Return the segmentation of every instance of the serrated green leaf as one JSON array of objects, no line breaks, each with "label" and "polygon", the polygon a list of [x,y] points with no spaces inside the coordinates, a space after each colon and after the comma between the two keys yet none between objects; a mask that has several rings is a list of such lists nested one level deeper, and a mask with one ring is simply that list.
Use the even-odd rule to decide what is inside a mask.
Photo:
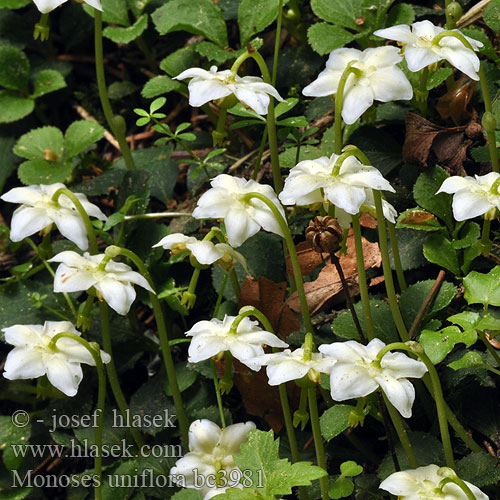
[{"label": "serrated green leaf", "polygon": [[103,31],[103,36],[111,40],[116,43],[120,43],[127,44],[139,37],[147,28],[148,24],[148,14],[143,14],[136,20],[134,24],[130,26],[122,27],[107,26]]},{"label": "serrated green leaf", "polygon": [[50,93],[66,87],[67,85],[61,73],[55,70],[48,69],[39,72],[36,77],[34,83],[34,90],[31,96],[33,98],[37,98]]},{"label": "serrated green leaf", "polygon": [[223,47],[228,46],[227,31],[225,22],[220,9],[217,5],[210,0],[197,0],[194,2],[191,0],[172,0],[155,11],[153,11],[152,18],[158,32],[162,35],[175,31],[187,31],[194,34],[201,35]]},{"label": "serrated green leaf", "polygon": [[145,85],[140,94],[145,98],[153,98],[163,94],[166,94],[181,87],[180,82],[173,80],[169,76],[165,75],[162,75],[151,78]]},{"label": "serrated green leaf", "polygon": [[470,482],[478,487],[482,487],[496,484],[500,479],[500,466],[499,462],[496,458],[485,452],[472,452],[457,462],[457,474],[462,479]]},{"label": "serrated green leaf", "polygon": [[449,177],[448,173],[440,167],[436,166],[423,173],[421,173],[414,186],[413,192],[415,200],[418,204],[444,221],[449,228],[453,228],[453,219],[451,207],[452,196],[446,193],[440,193],[436,195],[436,193],[441,186],[445,179]]},{"label": "serrated green leaf", "polygon": [[199,490],[197,490],[193,488],[184,488],[177,492],[172,496],[171,495],[170,500],[202,500],[202,496]]},{"label": "serrated green leaf", "polygon": [[441,234],[430,234],[423,246],[423,252],[426,259],[430,262],[441,266],[450,271],[456,276],[460,276],[461,273],[459,265],[456,251],[449,240]]},{"label": "serrated green leaf", "polygon": [[[458,325],[463,329],[475,329],[476,325],[480,322],[481,318],[480,314],[472,311],[463,311],[463,312],[453,315],[447,318],[449,322]],[[500,325],[500,320],[494,320],[499,322]]]},{"label": "serrated green leaf", "polygon": [[418,208],[407,209],[398,216],[396,227],[399,228],[405,228],[423,231],[439,231],[443,228],[435,216],[431,213],[417,207]]},{"label": "serrated green leaf", "polygon": [[462,343],[469,347],[477,341],[477,333],[472,329],[463,331],[456,326],[449,326],[438,332],[427,330],[423,330],[419,340],[428,356],[434,364],[440,363],[453,349],[456,344]]},{"label": "serrated green leaf", "polygon": [[443,83],[453,72],[452,68],[444,67],[430,73],[427,81],[426,86],[427,90],[431,90]]},{"label": "serrated green leaf", "polygon": [[[100,0],[103,8],[102,17],[103,22],[107,23],[116,24],[123,26],[129,26],[130,22],[128,12],[128,7],[127,0]],[[85,4],[84,3],[83,8],[91,17],[95,17],[95,9],[89,5]]]},{"label": "serrated green leaf", "polygon": [[281,168],[293,168],[298,162],[306,160],[313,160],[324,156],[324,154],[318,147],[308,145],[304,145],[300,148],[298,161],[296,161],[297,157],[297,147],[287,148],[284,152],[279,154],[280,163]]},{"label": "serrated green leaf", "polygon": [[458,370],[466,368],[484,368],[484,362],[480,354],[476,351],[470,351],[465,353],[462,358],[446,365],[454,370]]},{"label": "serrated green leaf", "polygon": [[483,18],[487,25],[496,33],[500,33],[500,0],[492,0],[486,7],[483,14]]},{"label": "serrated green leaf", "polygon": [[[400,306],[402,315],[408,328],[411,326],[421,306],[434,284],[434,280],[425,280],[414,284],[408,287],[407,290],[403,291],[400,298]],[[444,309],[450,304],[454,297],[456,292],[455,286],[451,283],[444,281],[437,295],[431,306],[423,319],[422,326],[438,312]]]},{"label": "serrated green leaf", "polygon": [[27,91],[30,71],[30,65],[27,57],[22,50],[10,45],[0,45],[0,86],[13,90]]},{"label": "serrated green leaf", "polygon": [[33,110],[35,105],[34,99],[21,97],[16,92],[8,90],[2,90],[0,93],[0,123],[10,123],[21,119],[30,114]]},{"label": "serrated green leaf", "polygon": [[[392,316],[389,305],[385,302],[381,300],[371,299],[370,302],[373,324],[376,337],[380,339],[387,344],[398,340],[398,335]],[[359,336],[350,311],[344,309],[334,320],[331,326],[334,333],[340,337],[347,339],[359,340]],[[366,331],[364,316],[362,310],[362,305],[360,301],[354,305],[362,330]]]},{"label": "serrated green leaf", "polygon": [[58,182],[64,182],[72,173],[74,167],[71,162],[69,162],[63,165],[59,163],[51,163],[38,157],[37,159],[25,161],[18,167],[18,176],[22,183],[26,185],[39,184],[50,184]]},{"label": "serrated green leaf", "polygon": [[324,438],[329,441],[349,428],[348,418],[354,407],[342,404],[336,404],[324,412],[320,418],[321,433]]},{"label": "serrated green leaf", "polygon": [[66,159],[68,160],[76,156],[89,146],[98,141],[104,136],[104,128],[96,122],[85,120],[80,120],[72,123],[66,130],[64,140],[64,147],[66,155]]},{"label": "serrated green leaf", "polygon": [[310,26],[307,32],[308,42],[315,52],[321,55],[324,55],[329,53],[335,49],[343,47],[359,37],[339,26],[323,23],[317,23]]},{"label": "serrated green leaf", "polygon": [[354,489],[354,483],[350,479],[341,476],[329,487],[328,494],[331,499],[338,499],[348,497],[353,493]]},{"label": "serrated green leaf", "polygon": [[459,234],[459,239],[452,241],[452,245],[454,249],[462,249],[477,245],[479,240],[481,236],[481,231],[480,227],[477,223],[471,222],[467,222],[461,230]]},{"label": "serrated green leaf", "polygon": [[14,425],[12,416],[1,416],[0,417],[0,449],[3,450],[2,458],[5,466],[8,470],[17,470],[21,465],[25,457],[20,453],[16,452],[15,448],[26,446],[29,442],[31,430],[31,425],[29,422],[29,416],[27,416],[28,422],[26,426],[18,426]]},{"label": "serrated green leaf", "polygon": [[357,31],[359,30],[359,26],[355,21],[362,16],[361,0],[352,0],[347,2],[343,0],[311,0],[311,6],[314,13],[322,19],[337,25],[353,29]]},{"label": "serrated green leaf", "polygon": [[189,68],[199,66],[200,57],[196,50],[196,44],[192,44],[177,50],[166,57],[160,62],[160,68],[168,74],[174,77],[178,75],[183,71]]},{"label": "serrated green leaf", "polygon": [[470,304],[478,303],[486,305],[500,306],[500,288],[499,284],[500,280],[500,266],[495,266],[490,272],[483,274],[475,271],[471,272],[464,278],[463,283],[465,287],[464,299]]},{"label": "serrated green leaf", "polygon": [[279,0],[241,0],[238,9],[238,22],[240,33],[240,37],[241,45],[244,46],[251,38],[259,33],[269,26],[277,17],[279,9]]},{"label": "serrated green leaf", "polygon": [[414,8],[411,4],[403,3],[395,5],[389,10],[385,26],[389,27],[404,24],[410,25],[414,22],[416,17]]},{"label": "serrated green leaf", "polygon": [[64,140],[62,132],[56,127],[48,126],[32,130],[21,136],[14,147],[13,151],[17,155],[28,160],[43,159],[45,150],[49,150],[54,154],[58,161],[61,161],[64,148]]}]

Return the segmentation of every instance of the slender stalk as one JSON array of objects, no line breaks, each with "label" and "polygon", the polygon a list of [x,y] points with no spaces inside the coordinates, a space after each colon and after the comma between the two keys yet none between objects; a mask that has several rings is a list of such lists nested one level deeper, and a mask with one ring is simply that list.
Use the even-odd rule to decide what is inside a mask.
[{"label": "slender stalk", "polygon": [[377,190],[373,190],[374,197],[377,215],[378,225],[379,243],[382,256],[382,260],[386,289],[393,318],[399,333],[401,340],[406,341],[410,339],[400,311],[395,291],[389,256],[387,239],[385,221],[382,205],[381,193]]},{"label": "slender stalk", "polygon": [[314,332],[313,327],[311,322],[309,309],[307,303],[307,299],[305,293],[301,270],[292,236],[286,221],[274,203],[273,203],[265,196],[260,193],[253,192],[247,194],[242,197],[241,202],[249,202],[252,198],[256,198],[264,202],[271,210],[282,231],[288,250],[291,262],[299,299],[305,327],[307,332]]},{"label": "slender stalk", "polygon": [[405,428],[402,421],[401,417],[399,413],[390,402],[387,398],[385,394],[382,392],[385,404],[390,416],[403,448],[407,457],[411,468],[417,468],[419,465],[412,446]]},{"label": "slender stalk", "polygon": [[396,233],[395,226],[391,221],[387,221],[388,230],[389,234],[391,247],[397,276],[400,289],[402,291],[406,290],[407,286],[404,274],[402,267],[398,245]]},{"label": "slender stalk", "polygon": [[[149,292],[157,326],[164,363],[173,397],[183,443],[187,449],[188,443],[188,436],[189,426],[177,380],[177,377],[168,339],[169,336],[162,308],[155,292]],[[111,246],[106,251],[106,255],[120,254],[130,259],[135,265],[148,282],[153,290],[155,290],[155,286],[151,276],[147,268],[141,259],[133,252],[127,249]]]},{"label": "slender stalk", "polygon": [[[326,456],[320,428],[315,386],[307,389],[308,393],[309,409],[314,440],[318,466],[327,471],[326,464]],[[328,489],[328,476],[326,475],[319,479],[321,491],[322,500],[329,500]]]},{"label": "slender stalk", "polygon": [[500,366],[500,357],[496,350],[493,347],[486,337],[486,335],[484,331],[479,331],[478,333],[487,350],[488,350],[495,360],[497,364],[497,366]]},{"label": "slender stalk", "polygon": [[364,259],[362,244],[361,228],[359,220],[359,215],[353,215],[352,220],[355,242],[356,258],[357,262],[358,276],[362,306],[363,315],[365,320],[365,326],[367,333],[368,340],[372,340],[376,337],[374,329],[369,298],[367,282]]},{"label": "slender stalk", "polygon": [[252,174],[252,180],[256,180],[260,169],[262,156],[263,154],[266,143],[267,143],[268,131],[267,126],[262,135],[262,137],[261,142],[259,148],[257,158],[256,158],[254,170]]},{"label": "slender stalk", "polygon": [[277,23],[276,28],[275,42],[273,59],[273,63],[271,83],[274,87],[276,82],[278,64],[280,44],[281,34],[281,28],[283,16],[283,0],[279,0],[278,11]]},{"label": "slender stalk", "polygon": [[98,345],[94,346],[79,336],[69,332],[64,332],[54,335],[48,346],[57,349],[56,344],[60,338],[69,338],[81,344],[91,355],[94,360],[97,369],[98,377],[98,398],[96,410],[97,415],[95,433],[95,444],[98,451],[94,457],[94,466],[95,488],[94,490],[95,500],[102,500],[102,494],[101,486],[102,464],[103,425],[106,390],[106,380],[105,373],[99,347]]},{"label": "slender stalk", "polygon": [[[103,348],[111,357],[110,362],[106,364],[106,369],[114,398],[123,416],[126,417],[130,410],[120,385],[114,360],[110,331],[109,312],[109,307],[106,302],[103,301],[99,303],[100,309],[101,328],[102,336]],[[131,427],[130,431],[135,442],[138,448],[141,449],[144,444],[144,440],[140,432],[135,427]]]},{"label": "slender stalk", "polygon": [[80,201],[75,195],[75,194],[68,189],[64,187],[57,190],[52,197],[52,201],[57,202],[60,196],[64,195],[71,200],[78,212],[81,217],[86,229],[87,235],[89,239],[90,245],[90,249],[92,254],[96,254],[98,250],[97,242],[94,228],[86,211]]},{"label": "slender stalk", "polygon": [[221,305],[224,293],[228,278],[229,274],[230,273],[226,272],[223,279],[221,286],[219,290],[217,299],[213,314],[212,316],[215,318],[218,317],[219,310]]},{"label": "slender stalk", "polygon": [[102,22],[102,12],[94,8],[95,17],[94,30],[95,51],[96,73],[97,85],[102,108],[108,125],[118,141],[124,160],[128,169],[134,169],[135,165],[125,135],[125,124],[123,118],[116,120],[117,117],[113,116],[112,108],[110,103],[105,79],[103,55]]},{"label": "slender stalk", "polygon": [[233,266],[229,274],[234,292],[236,296],[236,300],[238,303],[241,292],[241,290],[236,272]]},{"label": "slender stalk", "polygon": [[187,308],[193,308],[196,301],[196,288],[199,278],[201,271],[200,267],[195,267],[189,284],[188,289],[183,295],[181,302],[182,305],[187,304]]},{"label": "slender stalk", "polygon": [[385,402],[381,391],[377,391],[377,395],[380,409],[388,443],[388,446],[390,451],[394,466],[396,471],[400,471],[401,469],[397,455],[393,440],[392,430],[390,426],[389,416]]},{"label": "slender stalk", "polygon": [[487,257],[491,250],[492,243],[490,238],[491,220],[486,218],[483,221],[482,233],[480,242],[479,243],[479,247],[482,254]]},{"label": "slender stalk", "polygon": [[216,396],[222,428],[226,428],[226,423],[224,414],[224,410],[222,402],[222,398],[220,393],[219,386],[218,375],[216,365],[214,360],[210,358],[210,362],[214,384]]},{"label": "slender stalk", "polygon": [[477,500],[477,498],[471,490],[463,480],[461,479],[455,474],[453,478],[445,478],[440,484],[441,489],[445,484],[451,482],[455,484],[460,487],[466,496],[468,500]]}]

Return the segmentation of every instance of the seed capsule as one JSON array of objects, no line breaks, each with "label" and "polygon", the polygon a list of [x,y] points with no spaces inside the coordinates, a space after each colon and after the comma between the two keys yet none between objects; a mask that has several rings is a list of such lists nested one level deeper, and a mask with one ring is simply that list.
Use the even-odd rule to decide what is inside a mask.
[{"label": "seed capsule", "polygon": [[305,231],[306,238],[313,250],[319,253],[334,253],[340,249],[340,244],[343,239],[343,231],[337,220],[329,216],[317,216],[314,220],[310,221],[308,226]]}]

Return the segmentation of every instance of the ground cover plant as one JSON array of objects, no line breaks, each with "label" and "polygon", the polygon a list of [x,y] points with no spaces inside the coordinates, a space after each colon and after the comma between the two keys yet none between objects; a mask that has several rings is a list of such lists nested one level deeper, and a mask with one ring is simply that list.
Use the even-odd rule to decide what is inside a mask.
[{"label": "ground cover plant", "polygon": [[2,359],[0,434],[0,499],[224,500],[329,499],[500,499],[500,417],[497,388],[500,374],[500,250],[498,232],[500,173],[497,146],[500,136],[500,60],[498,56],[500,1],[407,3],[394,0],[129,0],[56,1],[0,0],[0,200],[0,318]]}]

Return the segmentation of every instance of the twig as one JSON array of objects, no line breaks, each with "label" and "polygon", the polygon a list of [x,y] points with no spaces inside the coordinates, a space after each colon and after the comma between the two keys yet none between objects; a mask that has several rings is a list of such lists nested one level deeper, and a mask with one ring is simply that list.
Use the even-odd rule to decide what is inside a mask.
[{"label": "twig", "polygon": [[440,270],[435,282],[431,289],[424,300],[422,304],[408,333],[411,340],[416,334],[418,329],[418,328],[426,313],[431,304],[439,291],[442,284],[444,280],[445,274],[445,270]]},{"label": "twig", "polygon": [[482,17],[485,8],[491,0],[481,0],[464,14],[461,17],[457,22],[457,27],[464,28],[469,25],[475,22]]}]

